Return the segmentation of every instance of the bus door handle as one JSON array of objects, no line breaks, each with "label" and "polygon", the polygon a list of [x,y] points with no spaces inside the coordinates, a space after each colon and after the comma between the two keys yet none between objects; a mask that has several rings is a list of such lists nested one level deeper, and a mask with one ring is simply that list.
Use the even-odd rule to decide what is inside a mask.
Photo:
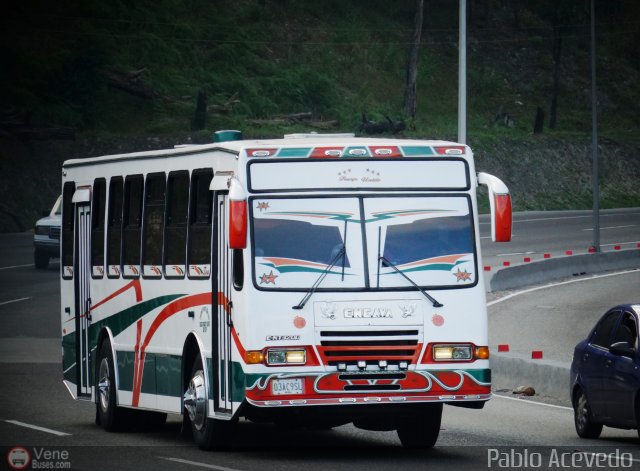
[{"label": "bus door handle", "polygon": [[92,301],[90,297],[86,299],[85,305],[85,309],[87,321],[90,323],[92,319],[91,312]]},{"label": "bus door handle", "polygon": [[231,300],[227,301],[227,311],[226,309],[227,314],[226,319],[226,323],[229,328],[233,327],[233,324],[231,316],[232,309],[233,305]]}]

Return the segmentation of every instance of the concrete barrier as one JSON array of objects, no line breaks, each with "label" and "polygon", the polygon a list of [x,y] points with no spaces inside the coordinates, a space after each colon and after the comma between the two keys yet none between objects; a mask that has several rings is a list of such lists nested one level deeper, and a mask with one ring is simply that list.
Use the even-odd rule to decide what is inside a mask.
[{"label": "concrete barrier", "polygon": [[567,256],[547,259],[516,266],[507,267],[496,271],[490,281],[491,291],[499,291],[513,289],[563,278],[579,275],[617,270],[640,268],[640,249]]},{"label": "concrete barrier", "polygon": [[512,390],[520,386],[531,386],[536,390],[536,395],[551,396],[565,402],[570,402],[570,364],[551,360],[532,360],[512,354],[497,353],[491,352],[492,383],[501,388],[507,388]]}]

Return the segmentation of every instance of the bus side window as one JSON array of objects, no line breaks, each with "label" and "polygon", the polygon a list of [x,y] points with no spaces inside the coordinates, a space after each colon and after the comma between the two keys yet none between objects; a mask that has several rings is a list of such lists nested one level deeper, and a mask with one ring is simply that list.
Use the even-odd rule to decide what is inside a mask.
[{"label": "bus side window", "polygon": [[107,276],[110,278],[118,278],[120,275],[120,247],[122,239],[122,188],[123,182],[122,177],[113,177],[109,183],[109,216],[107,228]]},{"label": "bus side window", "polygon": [[75,183],[71,182],[66,182],[63,189],[62,208],[62,239],[61,262],[62,278],[69,279],[73,277],[74,241],[74,225],[75,215],[72,200],[75,190]]},{"label": "bus side window", "polygon": [[162,274],[161,270],[162,260],[162,250],[164,227],[164,215],[166,184],[166,178],[164,173],[155,173],[148,175],[146,179],[144,204],[143,243],[143,252],[142,273],[144,277],[159,278]]},{"label": "bus side window", "polygon": [[91,238],[91,256],[92,276],[95,278],[102,278],[104,274],[104,242],[105,210],[106,181],[103,177],[94,181],[92,202],[93,206],[92,211]]},{"label": "bus side window", "polygon": [[186,171],[170,172],[168,180],[167,189],[166,221],[164,243],[164,272],[166,277],[184,277],[184,273],[186,268],[186,255],[189,197],[189,173]]},{"label": "bus side window", "polygon": [[125,183],[123,222],[122,261],[122,271],[123,277],[130,278],[137,278],[140,273],[140,257],[143,187],[143,179],[142,175],[126,176]]},{"label": "bus side window", "polygon": [[213,174],[212,169],[202,169],[193,171],[191,183],[191,193],[189,219],[188,266],[188,274],[190,278],[209,278],[211,270],[211,247],[212,225],[213,193],[209,189]]}]

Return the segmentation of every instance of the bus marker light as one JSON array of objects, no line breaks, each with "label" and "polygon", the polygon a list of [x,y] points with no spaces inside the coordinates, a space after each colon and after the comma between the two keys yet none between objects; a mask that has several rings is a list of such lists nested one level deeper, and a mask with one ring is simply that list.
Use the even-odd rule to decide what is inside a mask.
[{"label": "bus marker light", "polygon": [[346,363],[339,363],[337,367],[338,371],[345,371],[347,370],[347,366]]},{"label": "bus marker light", "polygon": [[356,398],[339,398],[339,402],[342,403],[354,403],[357,401]]},{"label": "bus marker light", "polygon": [[380,369],[386,369],[388,365],[387,361],[385,360],[380,360],[378,363]]},{"label": "bus marker light", "polygon": [[405,370],[408,369],[408,362],[404,361],[400,361],[402,362],[399,362],[399,367],[401,370]]},{"label": "bus marker light", "polygon": [[362,369],[366,369],[367,366],[366,361],[362,360],[359,360],[357,364],[358,368]]},{"label": "bus marker light", "polygon": [[397,397],[393,396],[395,397],[391,397],[388,399],[392,402],[399,402],[406,401],[406,397]]}]

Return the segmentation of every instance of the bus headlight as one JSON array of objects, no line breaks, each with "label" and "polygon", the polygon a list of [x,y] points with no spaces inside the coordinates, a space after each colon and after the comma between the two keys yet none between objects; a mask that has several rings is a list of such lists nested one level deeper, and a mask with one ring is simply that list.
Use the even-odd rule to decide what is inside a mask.
[{"label": "bus headlight", "polygon": [[468,361],[473,359],[473,347],[470,345],[435,345],[433,348],[433,359],[436,361]]},{"label": "bus headlight", "polygon": [[302,365],[306,363],[306,351],[303,349],[267,349],[266,361],[267,365],[271,366],[280,365]]}]

